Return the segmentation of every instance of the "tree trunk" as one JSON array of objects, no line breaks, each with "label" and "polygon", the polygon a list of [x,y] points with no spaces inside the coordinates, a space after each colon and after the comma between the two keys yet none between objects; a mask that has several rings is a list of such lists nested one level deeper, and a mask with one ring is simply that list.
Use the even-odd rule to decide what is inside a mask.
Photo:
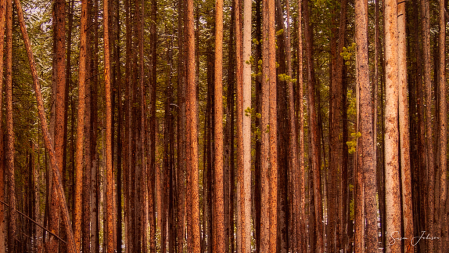
[{"label": "tree trunk", "polygon": [[13,15],[13,6],[11,0],[7,0],[6,7],[6,84],[6,127],[6,166],[8,187],[9,211],[8,236],[8,252],[15,252],[15,242],[17,239],[16,203],[15,190],[15,179],[14,156],[15,151],[14,142],[13,119],[13,103],[12,96],[13,98],[12,75],[12,55]]},{"label": "tree trunk", "polygon": [[214,202],[213,241],[213,252],[225,253],[224,242],[224,214],[223,191],[223,104],[222,100],[223,96],[222,75],[223,66],[222,68],[223,34],[223,0],[216,0],[215,5],[215,62],[214,66],[215,70],[214,73],[215,77],[214,94],[214,111],[215,115],[214,124],[214,144],[215,148],[214,153]]},{"label": "tree trunk", "polygon": [[[445,213],[447,197],[447,100],[446,93],[447,93],[445,72],[446,68],[446,63],[445,46],[446,40],[445,5],[445,1],[440,0],[439,5],[439,71],[438,75],[439,83],[439,150],[440,186],[440,190],[439,194],[440,198],[440,210],[436,210],[439,212],[438,229],[437,233],[438,233],[441,240],[437,241],[438,245],[438,252],[443,252],[445,247],[447,249],[447,237],[448,233],[447,220],[447,216]],[[404,122],[408,124],[408,121]]]},{"label": "tree trunk", "polygon": [[308,93],[309,115],[309,130],[311,137],[312,163],[310,167],[313,172],[314,198],[315,219],[317,247],[317,251],[319,252],[323,251],[323,238],[322,209],[321,187],[319,159],[319,142],[317,130],[317,125],[314,90],[315,80],[313,69],[313,54],[312,31],[312,27],[310,23],[310,18],[308,1],[304,1],[304,12],[305,30],[307,66],[308,76]]},{"label": "tree trunk", "polygon": [[[185,53],[184,31],[185,0],[179,0],[178,5],[178,45],[180,52],[178,60],[178,103],[179,107],[178,112],[178,120],[177,124],[178,128],[178,149],[177,153],[178,157],[177,180],[178,201],[177,212],[178,210],[177,221],[177,252],[182,253],[184,250],[185,224],[185,157],[185,151],[186,131],[185,127],[186,123],[185,98],[186,64],[185,59],[186,51]],[[149,212],[152,212],[151,208]]]},{"label": "tree trunk", "polygon": [[107,231],[105,231],[107,238],[106,248],[107,252],[114,252],[113,218],[114,214],[113,203],[113,188],[112,153],[112,119],[111,96],[111,82],[110,59],[109,36],[109,1],[107,0],[103,3],[103,8],[104,39],[105,81],[106,112],[106,169],[106,209]]},{"label": "tree trunk", "polygon": [[267,22],[266,27],[267,26],[268,58],[264,58],[268,61],[269,79],[269,92],[270,96],[269,107],[269,133],[270,141],[269,139],[270,147],[269,151],[270,161],[270,171],[269,176],[270,180],[269,185],[270,189],[269,206],[270,231],[269,248],[271,252],[276,252],[277,232],[277,173],[278,169],[277,162],[277,100],[276,92],[277,94],[276,85],[276,59],[275,30],[275,0],[267,0]]},{"label": "tree trunk", "polygon": [[82,201],[83,177],[83,145],[85,128],[84,130],[85,117],[84,119],[86,104],[86,91],[87,69],[88,64],[87,59],[88,44],[87,39],[88,38],[87,31],[89,23],[89,8],[87,0],[82,3],[81,33],[81,41],[80,54],[79,67],[78,110],[78,114],[76,148],[76,162],[75,160],[76,168],[75,203],[74,212],[75,227],[74,232],[75,240],[77,244],[77,248],[81,248],[81,205]]},{"label": "tree trunk", "polygon": [[[434,234],[434,193],[435,170],[434,169],[434,152],[432,144],[432,120],[431,116],[432,104],[432,92],[431,77],[430,39],[430,26],[429,1],[421,1],[422,15],[423,50],[424,70],[425,98],[426,107],[425,111],[426,125],[425,137],[426,135],[427,171],[428,178],[427,187],[427,200],[426,209],[428,209],[427,215],[427,229],[430,235]],[[428,252],[434,252],[434,243],[432,239],[427,242],[427,248]]]},{"label": "tree trunk", "polygon": [[[398,150],[399,139],[398,132],[398,54],[397,50],[398,45],[397,32],[397,2],[392,0],[387,0],[385,8],[385,39],[386,83],[386,100],[385,131],[384,135],[385,141],[385,167],[386,207],[386,224],[387,230],[386,235],[390,237],[402,230],[401,229],[400,192]],[[394,243],[390,242],[387,247],[387,251],[392,252],[400,252],[401,248],[401,242]]]},{"label": "tree trunk", "polygon": [[375,156],[374,149],[372,111],[372,98],[370,90],[368,56],[368,12],[368,2],[363,0],[358,0],[355,7],[356,15],[356,32],[357,54],[357,79],[359,84],[360,94],[360,121],[361,137],[362,159],[363,167],[357,169],[363,171],[364,202],[366,213],[366,248],[370,251],[377,252],[377,214],[376,191],[376,169],[374,165]]},{"label": "tree trunk", "polygon": [[41,123],[42,131],[44,135],[44,140],[46,148],[50,156],[51,167],[53,176],[53,183],[56,184],[58,190],[56,196],[58,200],[60,207],[62,207],[62,213],[63,223],[66,228],[68,240],[68,248],[70,253],[77,252],[77,246],[75,242],[72,229],[70,225],[70,218],[65,197],[58,165],[56,161],[54,149],[51,141],[47,123],[45,118],[44,105],[38,77],[33,54],[32,54],[30,41],[28,35],[26,28],[20,1],[14,1],[17,8],[17,13],[22,34],[24,41],[25,47],[30,65],[32,77],[33,77],[33,86],[37,101],[38,112]]},{"label": "tree trunk", "polygon": [[303,53],[302,30],[302,0],[298,0],[298,41],[299,39],[298,48],[298,79],[297,100],[297,104],[299,108],[298,113],[299,123],[299,166],[296,180],[299,185],[299,190],[297,194],[299,193],[299,205],[295,206],[296,210],[299,210],[299,229],[297,229],[297,235],[296,233],[297,240],[301,240],[297,249],[298,252],[307,252],[307,241],[306,228],[305,224],[306,222],[305,201],[306,197],[305,186],[306,181],[305,180],[306,175],[304,163],[304,123],[303,88]]},{"label": "tree trunk", "polygon": [[243,38],[242,42],[243,52],[241,60],[242,60],[242,103],[242,128],[243,160],[240,169],[240,199],[241,203],[240,207],[241,215],[241,229],[242,233],[241,238],[241,252],[244,253],[251,252],[251,114],[250,110],[251,106],[251,65],[250,61],[251,53],[251,24],[252,4],[251,0],[243,0]]},{"label": "tree trunk", "polygon": [[[54,89],[55,99],[54,145],[54,146],[57,163],[59,164],[60,172],[63,176],[64,148],[64,132],[66,104],[65,101],[66,90],[65,67],[66,63],[65,60],[65,24],[65,17],[66,5],[65,1],[59,0],[55,0],[53,8],[54,28],[54,37],[53,35],[54,42],[53,79],[55,83]],[[60,208],[56,202],[56,198],[51,198],[52,212],[50,212],[50,223],[49,228],[54,231],[59,231],[59,222]],[[58,247],[58,239],[52,236],[47,246],[49,251],[56,251]],[[52,196],[56,195],[56,189],[52,188]]]},{"label": "tree trunk", "polygon": [[151,0],[151,17],[152,21],[150,27],[151,39],[150,43],[151,47],[150,81],[150,110],[151,114],[150,125],[150,165],[148,169],[149,170],[150,178],[149,183],[150,187],[149,191],[150,203],[149,210],[150,208],[150,252],[156,252],[156,195],[155,189],[156,169],[156,82],[157,78],[156,75],[157,53],[157,25],[156,27],[157,19],[157,10],[158,8],[156,0]]},{"label": "tree trunk", "polygon": [[188,202],[189,203],[187,211],[188,223],[188,252],[199,253],[200,249],[199,207],[198,171],[198,143],[197,139],[198,135],[197,126],[197,104],[196,100],[197,94],[195,76],[196,72],[195,55],[195,50],[193,0],[187,0],[187,21],[186,19],[187,31],[187,104],[186,108],[187,126],[188,131],[186,152],[187,156],[187,176],[188,180],[187,185],[187,193],[189,197]]},{"label": "tree trunk", "polygon": [[[6,196],[5,192],[6,188],[5,185],[5,179],[10,177],[9,176],[4,165],[5,158],[6,154],[4,147],[4,142],[2,124],[0,124],[0,200],[6,202]],[[6,238],[7,233],[6,220],[6,214],[5,209],[2,204],[0,207],[0,253],[6,252]],[[0,122],[2,118],[3,106],[3,87],[4,53],[4,39],[0,40],[0,77],[2,77],[2,80],[0,80]],[[6,0],[2,0],[0,3],[0,38],[4,38],[5,28],[6,10]]]},{"label": "tree trunk", "polygon": [[[400,144],[400,165],[401,170],[402,204],[402,211],[404,226],[404,236],[408,238],[413,238],[414,236],[413,226],[412,195],[411,175],[410,152],[410,142],[408,106],[407,89],[407,67],[406,58],[407,54],[406,47],[406,3],[404,2],[398,4],[398,61],[398,75],[399,89],[398,93],[399,101],[399,122]],[[404,247],[404,252],[413,252],[412,244],[405,240]]]}]

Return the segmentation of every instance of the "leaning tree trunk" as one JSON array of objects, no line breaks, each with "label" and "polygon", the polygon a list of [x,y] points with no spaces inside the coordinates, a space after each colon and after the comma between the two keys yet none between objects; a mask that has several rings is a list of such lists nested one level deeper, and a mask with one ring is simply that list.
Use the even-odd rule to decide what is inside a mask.
[{"label": "leaning tree trunk", "polygon": [[49,154],[53,176],[53,182],[57,187],[58,191],[56,197],[61,207],[63,223],[67,231],[68,243],[68,249],[70,253],[78,252],[76,243],[75,242],[71,225],[70,218],[65,197],[58,165],[56,159],[54,150],[50,136],[48,127],[45,115],[44,106],[40,85],[33,55],[31,50],[31,46],[26,27],[20,0],[15,0],[15,4],[17,8],[17,13],[19,20],[20,28],[23,36],[25,47],[30,65],[33,82],[33,86],[37,101],[38,113],[44,138],[46,148]]}]

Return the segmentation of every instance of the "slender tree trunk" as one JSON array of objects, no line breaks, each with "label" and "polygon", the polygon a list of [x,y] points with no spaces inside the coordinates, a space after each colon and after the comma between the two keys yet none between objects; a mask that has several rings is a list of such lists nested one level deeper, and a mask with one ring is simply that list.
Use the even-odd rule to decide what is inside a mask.
[{"label": "slender tree trunk", "polygon": [[269,139],[270,147],[269,153],[270,159],[270,171],[269,175],[270,180],[269,185],[270,189],[269,206],[270,231],[269,248],[271,252],[276,252],[277,228],[277,173],[278,169],[277,162],[277,119],[276,76],[276,59],[275,30],[275,0],[267,0],[267,13],[266,17],[268,17],[267,29],[268,33],[267,35],[268,39],[268,59],[269,79],[269,92],[270,96],[269,107],[269,131],[270,141]]},{"label": "slender tree trunk", "polygon": [[185,174],[185,158],[185,152],[186,131],[185,127],[186,123],[185,115],[186,117],[185,98],[186,93],[185,89],[186,73],[185,51],[184,34],[184,26],[185,0],[179,0],[178,5],[178,46],[180,51],[180,55],[178,58],[178,102],[179,106],[178,113],[178,120],[177,124],[178,128],[178,163],[177,176],[178,204],[177,209],[178,213],[177,220],[177,252],[180,253],[184,251],[185,223]]},{"label": "slender tree trunk", "polygon": [[8,252],[15,252],[15,243],[17,239],[16,203],[15,190],[15,183],[14,152],[15,149],[14,144],[13,117],[13,103],[12,96],[13,98],[12,75],[12,54],[13,46],[12,48],[13,10],[12,0],[7,0],[6,5],[6,82],[6,125],[6,162],[9,202],[9,212],[8,235]]},{"label": "slender tree trunk", "polygon": [[53,181],[56,185],[58,190],[56,196],[58,199],[59,204],[62,209],[62,213],[63,223],[67,232],[69,251],[71,253],[77,252],[77,246],[75,242],[72,229],[70,223],[70,218],[62,184],[61,176],[59,172],[58,165],[56,161],[54,149],[51,141],[47,123],[45,118],[44,105],[38,77],[33,54],[32,54],[30,41],[28,35],[26,28],[20,1],[14,1],[17,8],[17,13],[22,34],[24,41],[25,47],[30,65],[32,77],[33,77],[33,86],[37,101],[38,113],[41,123],[42,131],[44,135],[44,140],[46,148],[50,156],[51,167],[53,176]]},{"label": "slender tree trunk", "polygon": [[216,0],[215,5],[215,69],[214,73],[215,77],[214,94],[214,111],[215,115],[214,124],[214,144],[215,148],[214,169],[214,205],[213,248],[213,252],[225,253],[224,240],[224,214],[223,191],[223,104],[222,100],[223,96],[222,75],[223,66],[222,68],[223,34],[223,0]]},{"label": "slender tree trunk", "polygon": [[330,132],[330,161],[329,165],[330,169],[330,188],[328,189],[329,195],[329,205],[328,209],[330,222],[329,227],[330,239],[330,250],[333,251],[337,250],[342,242],[341,237],[342,231],[340,227],[344,226],[342,209],[337,206],[342,207],[341,203],[343,203],[343,195],[338,193],[338,187],[337,183],[338,175],[342,173],[343,148],[346,144],[340,136],[343,131],[342,122],[342,113],[344,100],[342,100],[343,94],[342,73],[343,75],[343,58],[341,55],[345,43],[346,25],[346,14],[347,2],[346,0],[342,0],[340,6],[340,23],[338,35],[338,44],[336,49],[332,66],[332,78],[331,87],[332,93],[330,99],[330,108],[332,112],[330,115],[330,123],[331,127]]},{"label": "slender tree trunk", "polygon": [[356,32],[357,54],[357,70],[360,93],[360,121],[361,137],[362,159],[363,167],[357,169],[363,170],[363,184],[364,190],[366,217],[366,235],[365,244],[368,251],[377,252],[377,217],[376,188],[376,169],[374,165],[375,156],[374,149],[372,113],[372,97],[370,91],[368,55],[368,12],[368,2],[365,0],[358,0],[355,7],[356,15]]},{"label": "slender tree trunk", "polygon": [[[5,178],[9,178],[4,164],[6,153],[4,149],[4,142],[2,124],[0,124],[0,200],[5,202],[6,198],[5,189],[6,191],[5,182]],[[6,237],[7,233],[6,228],[6,214],[5,209],[2,204],[0,207],[0,253],[4,253],[6,250]],[[3,83],[4,57],[4,39],[0,39],[0,77],[2,78],[0,81],[0,123],[2,119],[3,105]],[[6,11],[6,0],[2,0],[0,3],[0,38],[4,38],[5,31]]]},{"label": "slender tree trunk", "polygon": [[[398,46],[397,31],[397,1],[391,0],[387,0],[385,8],[385,45],[386,77],[386,97],[385,134],[385,169],[386,173],[385,177],[386,195],[386,224],[387,230],[386,235],[390,237],[401,230],[400,193],[398,150],[399,139],[398,132],[398,56],[397,48]],[[388,243],[387,252],[400,252],[401,248],[401,243]]]},{"label": "slender tree trunk", "polygon": [[187,213],[188,221],[188,252],[198,253],[200,250],[200,239],[199,216],[199,200],[198,177],[198,143],[197,139],[198,135],[197,128],[197,110],[196,93],[197,95],[195,76],[196,71],[195,56],[194,20],[193,5],[193,0],[187,0],[187,21],[186,19],[187,31],[187,104],[186,108],[187,126],[187,130],[188,134],[187,139],[187,175],[188,180],[187,185],[187,193],[189,197]]},{"label": "slender tree trunk", "polygon": [[138,22],[139,42],[139,72],[140,92],[141,116],[140,114],[141,119],[140,140],[140,150],[141,154],[140,171],[138,183],[139,184],[138,189],[139,198],[140,200],[138,204],[136,204],[140,207],[136,210],[139,210],[138,216],[139,218],[139,229],[141,232],[140,236],[139,234],[140,242],[139,244],[142,251],[146,251],[146,243],[143,239],[146,237],[144,235],[146,226],[145,225],[146,222],[144,218],[144,201],[145,197],[144,190],[144,181],[146,169],[145,154],[144,150],[145,144],[145,98],[144,75],[144,9],[144,0],[136,0],[136,7],[139,12],[137,15],[139,16]]},{"label": "slender tree trunk", "polygon": [[[430,20],[429,1],[421,1],[422,19],[423,24],[422,29],[423,36],[424,74],[425,93],[426,107],[425,112],[426,116],[426,129],[425,133],[426,137],[427,169],[428,180],[427,187],[427,202],[426,209],[428,210],[427,215],[427,225],[426,229],[432,236],[434,233],[434,191],[435,172],[434,167],[434,152],[432,144],[432,121],[431,117],[432,103],[432,92],[431,77],[430,38]],[[432,239],[427,242],[427,248],[428,252],[434,252],[434,243]]]},{"label": "slender tree trunk", "polygon": [[76,168],[75,201],[74,213],[75,227],[74,231],[75,240],[77,244],[77,248],[81,248],[81,210],[83,182],[83,145],[85,128],[84,130],[85,117],[84,119],[86,104],[86,91],[87,69],[87,46],[88,48],[87,39],[88,37],[87,32],[89,20],[89,10],[88,1],[86,0],[82,2],[81,35],[81,42],[79,66],[79,84],[78,93],[79,91],[78,100],[78,114],[76,148],[76,162],[75,160]]},{"label": "slender tree trunk", "polygon": [[[80,245],[83,252],[90,252],[91,248],[91,244],[90,240],[91,234],[90,224],[91,210],[91,169],[92,164],[91,153],[91,98],[92,100],[91,91],[91,86],[93,83],[91,79],[93,73],[91,63],[92,52],[91,39],[92,33],[88,31],[88,43],[86,50],[86,78],[84,90],[85,94],[83,107],[84,114],[80,117],[84,117],[83,132],[84,140],[81,139],[82,149],[78,150],[82,155],[82,163],[81,161],[82,168],[81,197],[82,195],[81,233],[82,246]],[[91,20],[89,17],[88,26],[89,28],[91,24]],[[91,2],[89,0],[89,10],[91,6]],[[76,135],[79,136],[79,131]]]},{"label": "slender tree trunk", "polygon": [[[410,152],[409,114],[408,113],[409,107],[407,93],[407,67],[406,58],[407,54],[406,47],[406,3],[404,2],[398,4],[398,72],[399,92],[398,90],[399,104],[399,122],[400,144],[401,153],[400,154],[401,181],[402,193],[402,211],[404,226],[404,236],[408,238],[414,238],[413,224],[412,195],[411,175]],[[412,244],[405,240],[404,247],[404,252],[413,252]]]},{"label": "slender tree trunk", "polygon": [[[255,162],[254,167],[255,175],[255,187],[254,202],[256,211],[255,212],[254,223],[255,227],[255,241],[256,253],[260,253],[261,225],[261,211],[262,207],[261,198],[261,159],[262,161],[261,152],[261,134],[256,135],[255,152]],[[262,98],[262,68],[262,43],[257,43],[256,45],[254,62],[257,75],[255,81],[256,115],[261,116]],[[261,0],[256,0],[256,23],[256,32],[255,39],[260,42],[262,38],[262,23]],[[260,131],[262,127],[260,117],[256,117],[255,127]]]},{"label": "slender tree trunk", "polygon": [[302,0],[298,0],[298,41],[299,39],[298,48],[298,77],[297,102],[299,109],[299,116],[298,114],[299,122],[299,165],[298,176],[297,181],[299,185],[299,208],[297,205],[296,209],[300,211],[299,218],[299,229],[297,229],[297,239],[300,238],[300,245],[297,250],[300,252],[307,252],[307,239],[305,222],[306,223],[305,201],[306,197],[305,186],[306,181],[305,180],[306,175],[304,163],[304,122],[303,89],[303,53],[302,30]]},{"label": "slender tree trunk", "polygon": [[[269,61],[268,46],[269,48],[268,37],[268,0],[262,0],[263,12],[263,25],[262,34],[263,38],[262,63],[263,64],[262,71],[262,84],[261,129],[261,159],[260,163],[261,169],[261,200],[262,206],[261,210],[260,243],[260,252],[270,252],[270,217],[269,208],[270,194],[269,181],[270,183],[269,170],[269,121],[270,85],[268,81],[270,76],[269,69]],[[237,21],[235,26],[238,26]]]},{"label": "slender tree trunk", "polygon": [[104,0],[103,5],[104,41],[105,75],[105,86],[106,108],[106,169],[106,209],[107,231],[104,232],[107,234],[107,241],[106,248],[107,252],[114,252],[113,218],[114,214],[113,203],[113,188],[112,153],[112,122],[111,93],[111,82],[110,59],[109,36],[109,4],[108,0]]},{"label": "slender tree trunk", "polygon": [[236,103],[237,124],[236,128],[237,134],[237,172],[236,195],[237,202],[236,209],[236,222],[237,230],[236,239],[237,251],[242,250],[242,235],[244,236],[242,232],[242,203],[241,194],[243,185],[241,185],[241,181],[243,170],[244,149],[243,144],[243,111],[244,113],[243,104],[243,53],[242,42],[243,38],[242,29],[242,24],[241,17],[242,19],[241,8],[242,4],[241,0],[235,0],[235,23],[236,33],[235,31],[236,39],[236,78],[237,82],[236,83],[237,99]]},{"label": "slender tree trunk", "polygon": [[315,81],[313,69],[313,57],[312,28],[310,22],[310,18],[308,1],[305,1],[303,6],[304,10],[305,29],[307,66],[308,76],[308,93],[309,115],[309,130],[311,137],[312,163],[310,167],[313,172],[314,198],[315,219],[317,247],[317,251],[319,252],[323,251],[323,234],[322,213],[321,183],[320,177],[319,154],[319,143],[317,129],[317,125],[314,90]]},{"label": "slender tree trunk", "polygon": [[150,167],[148,168],[150,176],[150,187],[149,192],[150,202],[151,206],[149,207],[150,211],[150,252],[156,252],[156,195],[155,189],[156,169],[156,84],[157,76],[156,78],[157,50],[157,10],[158,8],[156,0],[151,0],[151,17],[152,21],[150,26],[151,38],[151,56],[150,79],[151,84],[150,87],[150,95],[151,99],[150,108],[151,115],[150,124]]},{"label": "slender tree trunk", "polygon": [[116,225],[117,237],[117,252],[121,253],[122,249],[122,171],[124,166],[122,164],[122,143],[123,137],[122,133],[123,123],[123,117],[122,94],[122,80],[120,58],[120,1],[118,0],[115,3],[115,12],[116,24],[115,24],[117,31],[115,35],[116,44],[115,53],[116,81],[116,85],[118,92],[118,97],[117,101],[118,105],[118,119],[117,142],[117,197],[116,201],[117,209],[117,221]]},{"label": "slender tree trunk", "polygon": [[439,73],[438,74],[439,86],[439,148],[440,186],[440,190],[439,194],[440,198],[440,210],[436,210],[439,212],[438,229],[439,238],[442,238],[438,242],[438,252],[443,252],[447,247],[447,239],[448,233],[447,220],[447,216],[445,213],[447,197],[447,98],[446,93],[447,93],[445,72],[446,68],[446,59],[445,50],[446,40],[445,5],[445,1],[441,0],[439,2]]},{"label": "slender tree trunk", "polygon": [[251,107],[251,65],[250,61],[251,53],[251,24],[252,4],[251,0],[243,0],[243,38],[242,45],[243,49],[242,62],[243,69],[242,70],[242,107],[241,109],[247,112],[242,118],[242,132],[243,156],[242,167],[239,167],[241,172],[240,180],[240,198],[241,204],[240,208],[241,214],[241,229],[242,233],[241,238],[241,252],[244,253],[251,252],[251,112],[248,111]]}]

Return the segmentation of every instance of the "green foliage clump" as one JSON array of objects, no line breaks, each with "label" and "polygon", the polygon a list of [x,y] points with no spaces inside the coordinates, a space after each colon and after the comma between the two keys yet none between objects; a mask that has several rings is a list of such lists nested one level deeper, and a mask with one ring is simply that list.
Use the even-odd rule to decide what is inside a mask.
[{"label": "green foliage clump", "polygon": [[362,136],[360,132],[355,132],[357,133],[351,133],[351,137],[354,138],[350,141],[346,142],[347,146],[348,146],[348,150],[349,154],[353,154],[355,151],[357,144],[357,139]]},{"label": "green foliage clump", "polygon": [[352,43],[351,46],[347,47],[343,47],[343,51],[340,55],[342,56],[345,61],[346,66],[347,65],[350,65],[350,61],[355,52],[356,43]]}]

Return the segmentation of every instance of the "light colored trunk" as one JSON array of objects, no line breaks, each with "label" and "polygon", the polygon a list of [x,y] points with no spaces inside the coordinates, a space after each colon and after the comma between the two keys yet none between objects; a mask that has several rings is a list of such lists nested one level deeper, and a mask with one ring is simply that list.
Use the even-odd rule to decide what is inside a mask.
[{"label": "light colored trunk", "polygon": [[[385,57],[386,65],[385,69],[386,79],[386,85],[385,128],[385,177],[386,199],[386,225],[387,229],[386,234],[387,237],[395,236],[395,233],[400,233],[401,227],[400,192],[398,150],[399,139],[398,132],[398,43],[397,30],[398,26],[397,9],[397,0],[387,0],[386,3],[384,16],[385,20]],[[401,248],[401,243],[387,243],[387,252],[400,252]]]},{"label": "light colored trunk", "polygon": [[251,65],[250,61],[251,53],[251,28],[252,0],[244,0],[243,15],[243,51],[242,62],[243,68],[242,85],[243,87],[242,92],[243,106],[242,110],[243,118],[242,122],[243,152],[243,167],[240,168],[241,173],[240,182],[240,202],[242,203],[240,208],[241,214],[241,253],[247,253],[251,252],[251,113],[248,112],[251,107]]},{"label": "light colored trunk", "polygon": [[276,77],[276,55],[275,32],[275,0],[268,0],[268,41],[268,54],[269,76],[269,92],[270,96],[269,109],[269,125],[270,147],[270,183],[269,181],[270,189],[270,197],[269,201],[270,209],[269,213],[270,217],[270,252],[276,252],[277,232],[277,178],[278,174],[277,153],[277,100]]},{"label": "light colored trunk", "polygon": [[[355,9],[356,13],[356,32],[357,54],[357,66],[358,80],[360,92],[360,122],[362,157],[358,157],[362,160],[362,167],[359,168],[363,174],[363,186],[365,209],[366,234],[365,243],[367,251],[372,252],[377,252],[378,237],[377,233],[377,212],[376,189],[376,169],[374,166],[375,155],[373,142],[374,143],[372,131],[373,127],[372,116],[372,98],[370,90],[368,56],[368,0],[357,0]],[[361,229],[365,229],[362,225]]]},{"label": "light colored trunk", "polygon": [[[404,227],[404,237],[411,238],[415,237],[413,230],[412,187],[411,182],[410,146],[409,119],[409,111],[407,90],[407,66],[406,59],[407,55],[406,46],[406,2],[402,2],[398,4],[398,65],[399,99],[399,122],[401,169],[402,204],[402,208]],[[404,252],[410,253],[414,251],[411,242],[407,240],[404,243]]]}]

